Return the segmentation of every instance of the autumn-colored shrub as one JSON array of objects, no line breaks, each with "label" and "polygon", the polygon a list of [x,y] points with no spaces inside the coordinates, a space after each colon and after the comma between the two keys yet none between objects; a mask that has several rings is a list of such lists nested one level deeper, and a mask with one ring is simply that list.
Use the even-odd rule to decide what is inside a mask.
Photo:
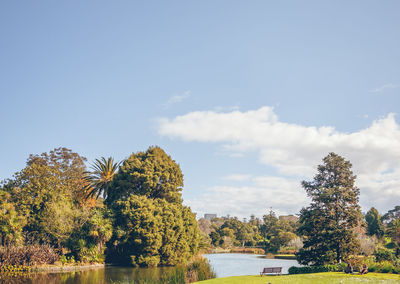
[{"label": "autumn-colored shrub", "polygon": [[0,271],[10,266],[33,266],[43,264],[52,264],[59,259],[59,255],[56,253],[55,249],[48,245],[29,245],[27,246],[8,246],[0,247]]}]

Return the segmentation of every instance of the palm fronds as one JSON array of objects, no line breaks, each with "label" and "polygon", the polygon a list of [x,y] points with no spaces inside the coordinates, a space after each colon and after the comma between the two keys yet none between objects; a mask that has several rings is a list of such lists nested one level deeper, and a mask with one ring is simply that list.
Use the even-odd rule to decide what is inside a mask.
[{"label": "palm fronds", "polygon": [[113,178],[118,169],[121,162],[115,162],[114,164],[114,159],[112,157],[106,158],[102,157],[101,159],[96,159],[94,163],[91,166],[92,171],[86,172],[85,180],[86,184],[84,188],[87,198],[91,197],[92,198],[99,198],[101,194],[105,200],[107,197],[107,184],[112,181]]}]

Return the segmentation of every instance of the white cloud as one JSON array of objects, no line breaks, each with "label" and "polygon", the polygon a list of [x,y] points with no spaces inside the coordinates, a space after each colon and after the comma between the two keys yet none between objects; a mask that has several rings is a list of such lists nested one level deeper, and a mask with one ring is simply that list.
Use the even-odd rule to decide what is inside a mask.
[{"label": "white cloud", "polygon": [[169,98],[169,99],[164,105],[165,108],[167,108],[174,104],[179,103],[186,99],[190,97],[191,93],[191,91],[189,90],[187,90],[182,93],[183,94],[173,96]]},{"label": "white cloud", "polygon": [[224,216],[228,215],[241,217],[248,217],[252,214],[260,217],[267,213],[272,208],[278,215],[282,215],[299,212],[303,204],[308,203],[305,193],[298,182],[293,180],[289,180],[284,178],[265,176],[267,177],[258,177],[254,179],[254,183],[249,186],[216,186],[208,189],[206,193],[194,199],[186,200],[185,203],[191,207],[193,211],[198,212],[198,217],[202,217],[206,213],[215,213],[219,216]]},{"label": "white cloud", "polygon": [[390,83],[386,84],[385,84],[377,88],[371,90],[368,92],[375,93],[381,93],[388,89],[394,89],[399,87],[400,86]]},{"label": "white cloud", "polygon": [[[259,153],[259,159],[261,163],[276,168],[281,176],[289,176],[296,179],[298,183],[303,179],[311,179],[316,171],[316,167],[329,152],[334,152],[345,157],[353,163],[353,170],[358,176],[357,182],[361,190],[360,203],[365,206],[374,206],[381,210],[387,210],[394,206],[393,196],[399,200],[400,179],[398,174],[400,170],[400,126],[396,123],[394,114],[389,114],[385,117],[375,121],[367,128],[351,133],[340,132],[331,127],[309,127],[279,121],[272,107],[265,106],[257,110],[244,112],[236,111],[222,113],[211,111],[193,112],[170,119],[159,119],[158,132],[162,135],[179,138],[188,141],[210,142],[222,144],[224,150],[233,153],[246,153],[250,151],[255,151]],[[256,192],[261,187],[250,187],[246,189],[250,192]],[[246,190],[231,187],[231,191]],[[214,192],[223,189],[215,187]],[[223,192],[229,190],[225,188]],[[300,204],[300,200],[295,202]]]}]

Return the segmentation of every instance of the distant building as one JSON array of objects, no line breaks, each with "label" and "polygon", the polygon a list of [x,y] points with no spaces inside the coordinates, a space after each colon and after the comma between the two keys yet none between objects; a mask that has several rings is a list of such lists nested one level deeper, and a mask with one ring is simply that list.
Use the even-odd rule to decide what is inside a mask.
[{"label": "distant building", "polygon": [[211,221],[212,219],[217,218],[217,214],[204,214],[204,219],[209,220]]}]

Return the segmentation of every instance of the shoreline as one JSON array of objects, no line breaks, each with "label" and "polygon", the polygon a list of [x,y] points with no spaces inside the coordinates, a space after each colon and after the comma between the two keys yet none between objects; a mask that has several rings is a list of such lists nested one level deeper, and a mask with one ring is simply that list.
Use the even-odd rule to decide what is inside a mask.
[{"label": "shoreline", "polygon": [[36,266],[32,267],[32,272],[39,272],[37,273],[43,272],[50,273],[71,272],[87,270],[103,268],[107,267],[106,266],[106,264],[101,264],[97,263],[95,264],[75,265],[52,265]]}]

